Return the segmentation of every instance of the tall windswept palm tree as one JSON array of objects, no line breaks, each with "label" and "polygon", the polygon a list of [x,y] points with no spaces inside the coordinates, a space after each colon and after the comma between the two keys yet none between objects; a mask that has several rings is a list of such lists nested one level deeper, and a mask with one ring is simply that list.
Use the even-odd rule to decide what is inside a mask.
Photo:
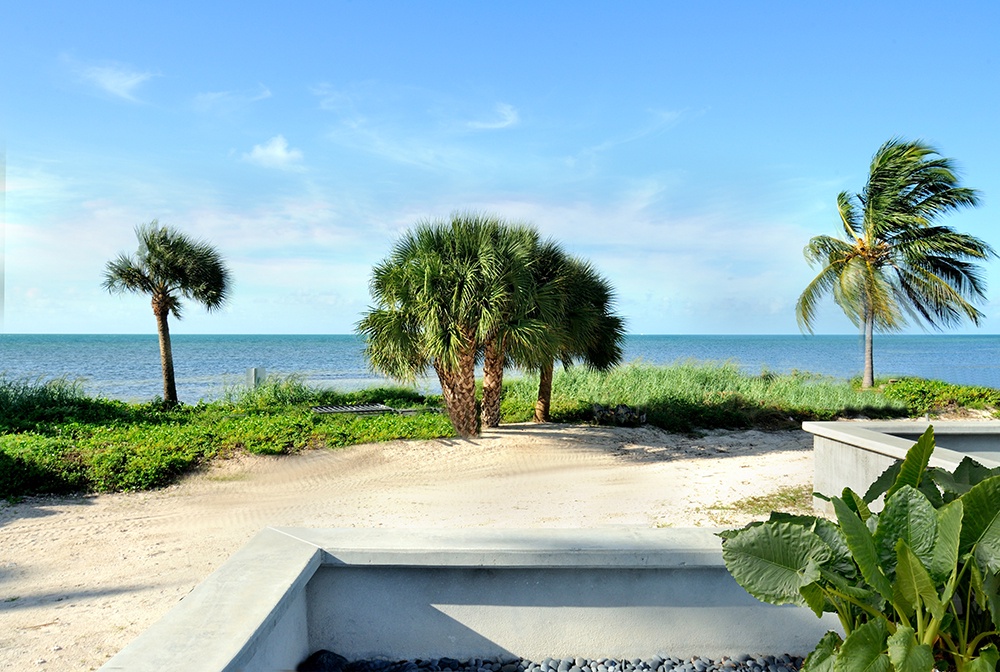
[{"label": "tall windswept palm tree", "polygon": [[864,331],[865,357],[862,387],[873,386],[873,332],[899,332],[909,320],[937,329],[958,323],[965,318],[978,325],[983,314],[973,304],[985,299],[985,285],[977,262],[996,255],[986,242],[936,223],[937,219],[950,212],[978,205],[978,192],[961,186],[951,161],[923,142],[892,139],[881,146],[872,159],[867,183],[861,194],[840,193],[837,200],[844,239],[823,235],[812,238],[803,252],[811,265],[821,264],[820,272],[801,294],[795,310],[800,329],[812,331],[819,300],[828,292],[853,323]]},{"label": "tall windswept palm tree", "polygon": [[163,380],[163,400],[168,404],[177,404],[177,396],[168,321],[169,314],[181,319],[181,299],[186,298],[200,303],[209,311],[220,309],[227,299],[231,283],[230,273],[218,251],[208,243],[193,239],[174,229],[160,224],[155,219],[149,223],[137,226],[135,231],[140,245],[135,255],[120,254],[117,259],[107,262],[103,287],[110,292],[119,293],[132,292],[150,295],[158,332]]},{"label": "tall windswept palm tree", "polygon": [[496,332],[504,317],[495,278],[503,272],[504,256],[499,231],[504,224],[495,216],[473,213],[458,213],[449,220],[422,222],[406,233],[395,245],[389,257],[374,267],[370,288],[375,303],[357,324],[357,331],[366,339],[365,352],[373,369],[397,379],[412,380],[430,365],[437,374],[448,413],[456,432],[464,438],[478,434],[475,380],[476,358],[487,339]]}]

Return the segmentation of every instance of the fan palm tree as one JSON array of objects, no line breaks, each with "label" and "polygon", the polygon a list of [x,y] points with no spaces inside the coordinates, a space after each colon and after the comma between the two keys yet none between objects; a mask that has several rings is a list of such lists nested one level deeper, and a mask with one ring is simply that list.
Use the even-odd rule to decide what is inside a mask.
[{"label": "fan palm tree", "polygon": [[177,404],[177,396],[168,321],[169,314],[181,319],[181,297],[197,301],[210,311],[220,308],[226,301],[230,286],[230,273],[217,250],[206,242],[195,240],[169,227],[160,225],[156,219],[135,229],[139,244],[137,253],[133,256],[122,253],[118,258],[107,263],[103,287],[109,291],[119,293],[132,292],[150,295],[158,332],[163,380],[163,399],[166,404]]},{"label": "fan palm tree", "polygon": [[478,430],[475,390],[475,359],[486,342],[495,337],[505,317],[502,284],[496,280],[504,275],[509,253],[502,244],[508,239],[501,232],[505,225],[495,216],[461,212],[445,222],[425,222],[417,225],[397,242],[388,258],[374,267],[370,289],[376,303],[362,318],[356,329],[366,340],[365,352],[373,369],[397,379],[412,380],[430,365],[438,376],[447,410],[457,433],[463,437],[474,436]]},{"label": "fan palm tree", "polygon": [[550,243],[539,248],[532,269],[541,295],[547,291],[555,295],[554,310],[539,316],[547,326],[549,337],[548,342],[523,344],[513,350],[513,357],[523,368],[539,370],[539,386],[534,415],[534,422],[548,422],[550,410],[554,365],[557,358],[567,367],[578,360],[594,370],[605,371],[617,365],[621,360],[625,332],[623,319],[614,314],[614,291],[610,284],[590,263],[566,254],[558,245]]},{"label": "fan palm tree", "polygon": [[504,369],[518,359],[523,359],[524,352],[550,352],[555,346],[555,332],[551,327],[558,317],[562,299],[553,283],[538,283],[536,267],[545,261],[546,250],[557,246],[553,241],[541,241],[535,228],[522,224],[505,226],[497,231],[500,263],[491,277],[491,299],[495,307],[494,313],[499,317],[492,330],[486,334],[483,350],[483,393],[481,418],[483,427],[499,427],[502,385]]},{"label": "fan palm tree", "polygon": [[983,315],[973,304],[984,299],[985,285],[976,262],[996,255],[990,246],[981,240],[935,223],[941,215],[966,207],[978,206],[977,191],[960,186],[951,161],[926,144],[893,139],[881,146],[872,159],[868,181],[861,194],[840,193],[836,201],[845,239],[823,235],[812,238],[803,252],[811,265],[822,264],[822,269],[801,294],[795,309],[799,327],[811,333],[819,301],[828,291],[852,322],[864,331],[865,357],[862,387],[873,386],[873,331],[892,332],[901,330],[910,318],[920,324],[936,328],[953,325],[966,318],[978,325]]}]

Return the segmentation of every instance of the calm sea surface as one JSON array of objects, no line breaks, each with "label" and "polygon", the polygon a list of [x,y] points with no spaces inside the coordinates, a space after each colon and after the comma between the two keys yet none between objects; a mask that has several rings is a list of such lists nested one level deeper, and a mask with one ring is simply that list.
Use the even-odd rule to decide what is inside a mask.
[{"label": "calm sea surface", "polygon": [[[172,335],[178,396],[188,403],[221,397],[226,387],[244,383],[248,367],[263,367],[268,374],[299,375],[308,383],[348,390],[375,384],[383,380],[369,372],[360,341],[354,335],[232,336],[233,335]],[[65,378],[81,381],[87,394],[130,400],[147,400],[163,393],[156,335],[38,335],[0,334],[0,372],[8,378]],[[736,362],[750,374],[764,369],[784,373],[797,369],[846,379],[861,373],[863,340],[855,336],[628,336],[624,360],[664,364],[687,360]],[[956,383],[1000,387],[1000,335],[947,335],[881,336],[875,340],[875,371],[877,376],[911,375]],[[424,391],[438,391],[436,380],[425,379],[417,386]]]}]

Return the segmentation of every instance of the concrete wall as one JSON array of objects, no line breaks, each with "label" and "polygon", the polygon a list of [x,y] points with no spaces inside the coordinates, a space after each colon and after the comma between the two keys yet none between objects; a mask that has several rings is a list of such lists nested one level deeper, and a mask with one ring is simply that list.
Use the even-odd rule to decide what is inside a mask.
[{"label": "concrete wall", "polygon": [[[1000,421],[942,421],[933,423],[908,421],[867,421],[863,422],[803,422],[803,429],[814,434],[814,490],[827,496],[840,495],[844,487],[849,487],[862,496],[874,480],[895,461],[904,459],[907,451],[931,423],[934,427],[936,446],[930,465],[953,471],[966,454],[954,449],[961,446],[978,448],[971,456],[986,467],[1000,467],[1000,462],[995,459],[996,451],[1000,450]],[[815,498],[816,509],[832,515],[832,504]]]},{"label": "concrete wall", "polygon": [[474,530],[266,529],[161,620],[100,669],[105,670],[251,671],[292,669],[311,652],[324,647],[351,658],[471,657],[500,656],[539,658],[564,655],[642,657],[658,654],[716,656],[739,653],[808,653],[826,630],[836,628],[835,618],[821,621],[805,608],[772,606],[756,602],[731,579],[722,562],[719,539],[710,530],[613,528],[594,530]]}]

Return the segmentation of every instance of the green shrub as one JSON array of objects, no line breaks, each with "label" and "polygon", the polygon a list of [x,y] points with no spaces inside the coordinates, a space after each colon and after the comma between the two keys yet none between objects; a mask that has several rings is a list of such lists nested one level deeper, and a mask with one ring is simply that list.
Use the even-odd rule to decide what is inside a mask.
[{"label": "green shrub", "polygon": [[886,398],[896,400],[905,404],[910,415],[919,415],[957,408],[987,409],[992,410],[1000,408],[1000,390],[978,386],[965,386],[946,383],[941,381],[912,378],[903,378],[882,383],[883,393]]},{"label": "green shrub", "polygon": [[454,435],[445,415],[437,414],[366,416],[314,414],[310,406],[324,404],[377,403],[409,408],[434,406],[436,400],[402,388],[385,387],[346,393],[309,388],[295,379],[279,379],[252,390],[230,391],[222,401],[167,407],[157,403],[135,404],[83,397],[78,386],[59,382],[5,381],[0,377],[0,401],[8,414],[0,416],[0,497],[8,498],[37,493],[136,490],[165,486],[201,462],[222,453],[244,451],[261,454],[291,453],[312,446],[344,446],[358,443],[405,438],[432,438]]},{"label": "green shrub", "polygon": [[71,440],[60,437],[50,437],[29,433],[0,435],[0,498],[9,498],[31,493],[64,493],[85,489],[87,485],[85,461]]},{"label": "green shrub", "polygon": [[[837,614],[846,638],[832,631],[823,637],[802,668],[804,672],[868,672],[872,671],[929,672],[936,667],[961,672],[994,672],[1000,657],[1000,543],[1000,470],[989,470],[966,456],[954,473],[927,467],[935,444],[931,427],[902,460],[881,475],[863,497],[845,487],[842,497],[829,498],[836,510],[837,523],[824,518],[773,513],[769,521],[722,533],[723,558],[734,579],[754,597],[769,603],[806,605],[820,617],[825,612]],[[884,494],[886,504],[879,514],[868,506]]]}]

